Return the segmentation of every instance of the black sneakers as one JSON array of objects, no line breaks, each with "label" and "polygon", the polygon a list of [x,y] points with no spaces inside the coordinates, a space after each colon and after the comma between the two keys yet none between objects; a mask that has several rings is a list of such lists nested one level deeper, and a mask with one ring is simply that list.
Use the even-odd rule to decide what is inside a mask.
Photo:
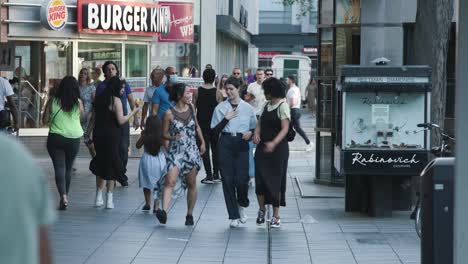
[{"label": "black sneakers", "polygon": [[157,209],[156,212],[156,217],[159,221],[162,224],[166,224],[167,219],[167,215],[165,211],[160,209]]},{"label": "black sneakers", "polygon": [[221,182],[221,178],[220,177],[216,172],[213,177],[213,182],[216,183],[220,183]]},{"label": "black sneakers", "polygon": [[261,210],[258,211],[258,216],[256,222],[256,223],[260,225],[261,224],[265,223],[265,213]]},{"label": "black sneakers", "polygon": [[200,181],[202,182],[200,183],[205,184],[213,184],[214,182],[213,183],[213,178],[211,177],[206,177]]},{"label": "black sneakers", "polygon": [[188,226],[193,226],[194,224],[194,220],[192,215],[187,215],[186,218],[185,225]]}]

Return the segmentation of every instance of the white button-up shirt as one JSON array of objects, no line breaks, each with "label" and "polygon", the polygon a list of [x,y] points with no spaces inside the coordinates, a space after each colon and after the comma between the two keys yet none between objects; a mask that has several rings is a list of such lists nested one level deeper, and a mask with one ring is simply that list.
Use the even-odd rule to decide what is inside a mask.
[{"label": "white button-up shirt", "polygon": [[[251,105],[240,99],[240,102],[236,109],[238,111],[238,115],[230,120],[229,120],[228,124],[224,127],[223,132],[232,133],[244,133],[253,129],[256,127],[256,116],[253,109]],[[231,104],[227,99],[216,106],[211,122],[211,128],[215,127],[223,120],[225,116],[229,111],[234,110]]]}]

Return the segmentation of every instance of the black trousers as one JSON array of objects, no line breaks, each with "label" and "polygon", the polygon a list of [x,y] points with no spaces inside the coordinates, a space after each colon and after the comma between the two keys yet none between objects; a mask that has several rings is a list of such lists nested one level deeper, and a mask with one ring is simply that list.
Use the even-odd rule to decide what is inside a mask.
[{"label": "black trousers", "polygon": [[292,108],[291,111],[291,122],[294,129],[301,137],[305,140],[306,144],[310,144],[310,140],[302,129],[300,125],[300,121],[299,121],[301,116],[300,111],[300,109],[296,108]]},{"label": "black trousers", "polygon": [[234,136],[221,134],[218,144],[218,157],[220,170],[222,177],[222,183],[224,196],[227,209],[229,215],[229,219],[239,219],[240,217],[238,209],[238,205],[245,207],[249,206],[248,192],[249,174],[248,176],[249,162],[249,147],[248,142],[243,140],[241,135]]},{"label": "black trousers", "polygon": [[52,160],[54,168],[55,176],[55,180],[58,191],[60,195],[68,194],[71,180],[72,168],[74,161],[78,153],[80,144],[80,138],[74,139],[66,138],[58,134],[49,133],[47,140],[47,150]]},{"label": "black trousers", "polygon": [[128,156],[128,151],[130,140],[130,127],[129,123],[125,123],[125,124],[121,126],[121,140],[119,148],[119,152],[121,160],[123,164],[124,170],[124,175],[122,175],[122,177],[120,181],[128,181],[128,177],[125,174],[127,170]]},{"label": "black trousers", "polygon": [[[219,136],[215,135],[214,134],[212,129],[210,128],[202,128],[201,127],[203,136],[205,143],[206,150],[205,152],[202,156],[203,162],[207,177],[211,179],[213,176],[218,175],[219,167],[218,169],[218,164],[217,143],[219,139]],[[211,161],[210,158],[210,148],[211,150]]]}]

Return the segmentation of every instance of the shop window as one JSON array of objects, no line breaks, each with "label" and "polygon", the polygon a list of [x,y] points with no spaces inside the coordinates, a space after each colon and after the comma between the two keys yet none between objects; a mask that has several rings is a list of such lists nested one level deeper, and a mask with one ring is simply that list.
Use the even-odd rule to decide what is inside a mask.
[{"label": "shop window", "polygon": [[145,89],[148,85],[147,81],[148,81],[147,77],[149,74],[147,67],[148,63],[147,59],[148,45],[126,44],[125,47],[125,76],[124,74],[125,79],[132,89],[135,98],[143,99]]},{"label": "shop window", "polygon": [[335,59],[336,57],[335,65],[336,67],[334,72],[338,72],[339,67],[342,65],[351,64],[355,64],[360,65],[360,28],[336,28],[336,50]]},{"label": "shop window", "polygon": [[335,19],[335,24],[356,24],[360,23],[360,0],[336,0]]},{"label": "shop window", "polygon": [[[118,66],[122,74],[122,47],[120,43],[103,43],[83,42],[79,42],[78,45],[78,62],[80,66],[78,70],[82,68],[86,68],[91,69],[92,73],[96,67],[101,68],[103,64],[107,61],[114,61]],[[100,75],[100,80],[104,80],[104,74]]]},{"label": "shop window", "polygon": [[44,51],[46,64],[45,73],[45,83],[49,89],[49,90],[57,87],[63,77],[73,74],[73,47],[72,42],[53,41],[49,41],[44,43]]},{"label": "shop window", "polygon": [[320,81],[318,87],[319,91],[318,92],[318,110],[319,116],[317,122],[318,127],[323,128],[332,128],[332,112],[333,90],[333,81]]},{"label": "shop window", "polygon": [[320,60],[321,76],[332,76],[334,75],[333,66],[333,33],[332,29],[325,29],[321,30],[321,43]]}]

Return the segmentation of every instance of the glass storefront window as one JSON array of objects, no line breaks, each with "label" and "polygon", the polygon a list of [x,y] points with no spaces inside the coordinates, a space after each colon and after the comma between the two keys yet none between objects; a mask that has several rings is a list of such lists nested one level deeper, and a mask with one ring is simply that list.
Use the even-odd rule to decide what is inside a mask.
[{"label": "glass storefront window", "polygon": [[148,45],[129,44],[125,44],[125,72],[124,76],[126,81],[130,86],[135,99],[143,99],[145,89],[148,85],[148,78],[147,78],[150,74],[147,68],[148,63],[147,59]]},{"label": "glass storefront window", "polygon": [[336,57],[335,64],[336,67],[334,72],[338,72],[339,66],[347,64],[360,64],[360,28],[336,28],[336,50],[335,59]]},{"label": "glass storefront window", "polygon": [[58,86],[62,78],[68,75],[73,75],[73,47],[72,42],[53,41],[45,42],[44,49],[46,63],[45,68],[45,84],[49,89],[49,90]]},{"label": "glass storefront window", "polygon": [[195,32],[194,43],[179,43],[161,42],[153,43],[151,46],[151,70],[158,67],[164,69],[169,66],[175,66],[180,76],[187,77],[200,77],[205,65],[201,69],[200,60],[199,26],[195,25],[194,28]]},{"label": "glass storefront window", "polygon": [[[94,68],[98,67],[100,68],[107,61],[114,61],[118,66],[120,71],[122,71],[122,45],[119,43],[104,43],[82,42],[78,42],[78,58],[79,70],[82,68],[86,68],[91,69],[91,72],[94,72]],[[105,79],[103,73],[100,78],[101,80]]]},{"label": "glass storefront window", "polygon": [[321,0],[320,22],[320,24],[333,24],[333,4],[334,0]]},{"label": "glass storefront window", "polygon": [[333,81],[320,81],[318,89],[319,89],[318,104],[319,110],[318,112],[320,115],[318,119],[318,127],[323,128],[332,128],[332,115],[333,85]]},{"label": "glass storefront window", "polygon": [[148,74],[149,75],[147,68],[147,45],[126,44],[125,49],[126,64],[125,75],[127,77],[144,77]]},{"label": "glass storefront window", "polygon": [[321,76],[332,76],[334,75],[333,68],[333,33],[332,29],[322,29],[321,32],[321,44],[320,63],[321,73],[320,71]]},{"label": "glass storefront window", "polygon": [[335,22],[337,24],[355,24],[360,23],[360,0],[336,0],[336,10],[335,15],[336,13]]}]

